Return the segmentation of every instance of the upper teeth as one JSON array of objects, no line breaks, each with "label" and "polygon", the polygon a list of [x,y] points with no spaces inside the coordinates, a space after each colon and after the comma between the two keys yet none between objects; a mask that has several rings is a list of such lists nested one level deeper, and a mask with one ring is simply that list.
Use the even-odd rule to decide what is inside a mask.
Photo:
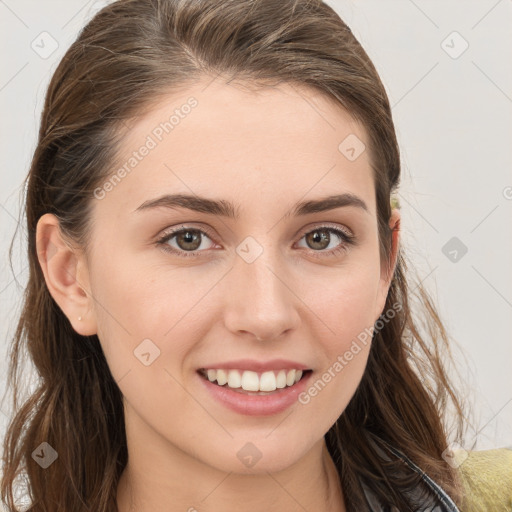
[{"label": "upper teeth", "polygon": [[207,377],[211,382],[216,381],[221,386],[227,383],[228,387],[233,388],[241,388],[247,391],[259,391],[268,392],[276,390],[276,388],[283,388],[287,386],[291,386],[300,380],[303,374],[302,370],[280,370],[275,373],[272,371],[267,371],[260,374],[253,371],[244,371],[233,369],[228,370],[218,369],[208,369],[206,372]]}]

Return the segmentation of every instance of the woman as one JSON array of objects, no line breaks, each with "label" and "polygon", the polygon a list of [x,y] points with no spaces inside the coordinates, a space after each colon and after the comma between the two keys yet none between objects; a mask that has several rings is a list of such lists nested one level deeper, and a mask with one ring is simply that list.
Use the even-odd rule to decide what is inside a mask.
[{"label": "woman", "polygon": [[[57,68],[47,93],[37,146],[28,178],[26,204],[29,239],[30,277],[13,349],[11,373],[13,384],[25,344],[41,377],[39,386],[15,414],[6,438],[2,497],[11,510],[16,510],[12,494],[16,473],[25,470],[32,511],[99,511],[288,510],[354,511],[414,510],[458,511],[462,498],[460,477],[446,450],[450,440],[460,440],[462,410],[442,364],[447,335],[432,303],[420,285],[413,290],[421,299],[428,337],[421,332],[411,312],[405,257],[399,241],[400,215],[393,198],[400,180],[400,159],[388,98],[376,70],[351,31],[331,8],[319,1],[120,0],[102,10],[82,31]],[[447,433],[442,414],[451,400],[457,428]]]}]

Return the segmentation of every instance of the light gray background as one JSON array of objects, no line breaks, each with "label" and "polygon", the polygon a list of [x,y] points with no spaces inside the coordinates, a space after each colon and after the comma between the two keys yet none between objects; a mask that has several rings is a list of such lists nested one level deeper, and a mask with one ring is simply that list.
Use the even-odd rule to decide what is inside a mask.
[{"label": "light gray background", "polygon": [[[512,68],[510,54],[512,43],[512,2],[508,0],[455,1],[409,0],[361,0],[357,1],[328,1],[349,25],[374,62],[388,91],[402,154],[403,180],[401,191],[403,242],[424,283],[437,297],[443,319],[456,343],[455,351],[463,384],[461,391],[473,402],[475,428],[469,430],[468,445],[477,439],[479,449],[512,446],[512,334]],[[34,149],[44,95],[53,70],[83,25],[105,2],[77,0],[54,1],[0,0],[0,35],[2,46],[2,72],[0,76],[0,100],[2,132],[0,139],[0,391],[5,394],[6,351],[13,334],[28,273],[25,252],[26,231],[23,220],[14,247],[14,275],[8,264],[8,247],[19,219],[21,186]],[[4,433],[9,413],[10,396],[1,403],[0,436]],[[458,247],[445,246],[455,236],[468,249],[464,256]],[[39,45],[38,52],[50,52],[53,38],[59,46],[51,55],[40,56],[30,45]]]}]

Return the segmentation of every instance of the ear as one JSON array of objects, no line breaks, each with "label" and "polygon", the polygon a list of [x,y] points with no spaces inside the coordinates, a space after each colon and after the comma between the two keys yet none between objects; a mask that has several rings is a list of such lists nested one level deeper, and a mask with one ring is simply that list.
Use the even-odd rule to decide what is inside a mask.
[{"label": "ear", "polygon": [[97,334],[96,321],[92,300],[92,295],[89,291],[89,279],[86,259],[82,252],[76,248],[62,235],[58,218],[52,214],[44,214],[38,221],[36,231],[36,245],[38,258],[49,292],[69,320],[74,330],[84,336]]},{"label": "ear", "polygon": [[400,213],[398,209],[394,208],[391,213],[389,225],[392,231],[392,245],[390,253],[389,260],[381,264],[381,275],[378,290],[376,320],[383,312],[386,300],[398,259],[400,235]]}]

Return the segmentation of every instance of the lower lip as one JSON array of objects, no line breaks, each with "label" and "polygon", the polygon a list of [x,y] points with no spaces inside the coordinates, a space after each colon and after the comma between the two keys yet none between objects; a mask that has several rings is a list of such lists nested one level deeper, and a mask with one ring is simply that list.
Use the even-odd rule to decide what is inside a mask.
[{"label": "lower lip", "polygon": [[267,395],[248,395],[235,391],[227,386],[223,387],[213,383],[198,374],[198,378],[201,380],[213,397],[226,407],[237,413],[249,416],[264,416],[277,414],[289,408],[294,402],[298,401],[298,395],[304,391],[311,376],[312,372],[310,371],[304,374],[303,378],[292,386],[280,389]]}]

